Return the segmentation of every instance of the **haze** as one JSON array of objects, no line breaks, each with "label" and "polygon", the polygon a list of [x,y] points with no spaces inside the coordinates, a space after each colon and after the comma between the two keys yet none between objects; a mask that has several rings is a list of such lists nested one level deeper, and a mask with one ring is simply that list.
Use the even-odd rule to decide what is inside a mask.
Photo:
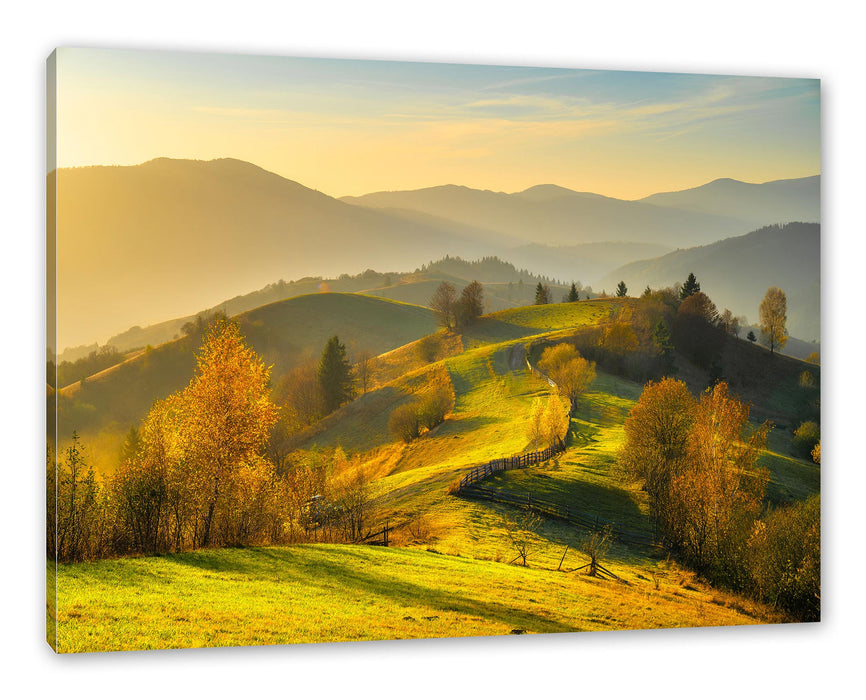
[{"label": "haze", "polygon": [[405,190],[451,183],[513,193],[545,182],[628,200],[697,186],[723,176],[753,183],[813,175],[820,171],[819,80],[810,80],[510,67],[78,49],[58,50],[58,136],[56,166],[134,165],[160,156],[206,160],[233,156],[333,196],[360,195],[383,190]]}]

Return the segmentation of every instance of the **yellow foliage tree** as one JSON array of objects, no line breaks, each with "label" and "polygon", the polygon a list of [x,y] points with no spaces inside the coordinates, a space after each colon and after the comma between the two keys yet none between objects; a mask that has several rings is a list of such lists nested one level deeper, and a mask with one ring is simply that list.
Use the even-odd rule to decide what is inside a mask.
[{"label": "yellow foliage tree", "polygon": [[674,525],[681,547],[699,567],[739,566],[745,554],[731,549],[744,542],[748,528],[759,515],[767,477],[766,470],[757,468],[757,460],[771,426],[768,422],[753,431],[748,428],[749,407],[730,394],[727,383],[721,382],[703,393],[697,407],[686,450],[685,469],[675,476],[672,483],[672,509],[678,515]]},{"label": "yellow foliage tree", "polygon": [[785,292],[774,286],[769,288],[759,308],[759,320],[761,332],[765,343],[770,349],[772,354],[777,349],[783,348],[788,339],[786,326],[787,320],[787,305]]},{"label": "yellow foliage tree", "polygon": [[182,408],[180,434],[188,467],[196,476],[206,503],[200,545],[209,546],[213,519],[224,482],[230,482],[238,469],[259,462],[264,452],[271,428],[277,420],[277,408],[270,399],[268,389],[270,370],[244,342],[237,324],[225,320],[212,325],[198,358],[195,377],[181,395]]},{"label": "yellow foliage tree", "polygon": [[585,392],[596,376],[596,363],[588,361],[582,357],[574,346],[568,343],[561,343],[544,350],[538,364],[539,368],[543,371],[554,381],[560,394],[569,401],[572,410],[576,405],[578,397]]},{"label": "yellow foliage tree", "polygon": [[673,479],[685,469],[686,453],[691,429],[695,419],[696,402],[683,381],[666,378],[658,382],[648,382],[624,424],[625,441],[619,453],[620,464],[630,478],[641,481],[649,496],[649,505],[660,535],[670,544],[669,534],[674,516],[672,512],[670,495]]},{"label": "yellow foliage tree", "polygon": [[542,430],[545,440],[550,447],[555,447],[561,443],[564,439],[568,430],[569,424],[569,408],[559,396],[554,394],[549,397],[544,410],[542,421]]}]

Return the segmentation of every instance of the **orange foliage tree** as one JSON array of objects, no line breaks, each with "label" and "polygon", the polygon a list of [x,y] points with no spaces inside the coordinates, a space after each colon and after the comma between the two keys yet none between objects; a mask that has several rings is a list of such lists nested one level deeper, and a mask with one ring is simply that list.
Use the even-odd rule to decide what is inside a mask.
[{"label": "orange foliage tree", "polygon": [[687,444],[683,470],[673,478],[671,491],[672,509],[677,515],[674,527],[679,546],[696,566],[703,569],[716,569],[717,578],[734,579],[745,576],[745,545],[751,526],[760,514],[768,473],[756,465],[771,426],[768,422],[753,430],[748,427],[749,407],[730,394],[727,383],[721,382],[703,393],[696,409]]},{"label": "orange foliage tree", "polygon": [[694,423],[696,403],[683,381],[666,378],[658,382],[647,383],[639,400],[632,409],[624,425],[626,439],[619,453],[619,461],[628,476],[641,482],[648,495],[651,514],[656,524],[657,532],[667,544],[672,544],[672,524],[674,520],[670,495],[673,479],[685,470],[685,462],[690,433]]}]

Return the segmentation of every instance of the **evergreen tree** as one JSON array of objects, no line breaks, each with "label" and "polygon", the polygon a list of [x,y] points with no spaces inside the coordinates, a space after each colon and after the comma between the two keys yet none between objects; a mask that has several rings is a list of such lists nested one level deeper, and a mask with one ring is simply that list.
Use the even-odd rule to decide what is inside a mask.
[{"label": "evergreen tree", "polygon": [[757,338],[755,334],[752,330],[750,330],[747,336],[748,340],[753,343],[756,342]]},{"label": "evergreen tree", "polygon": [[653,342],[655,346],[657,355],[664,363],[667,371],[675,371],[674,352],[675,350],[670,331],[662,319],[659,320],[653,330],[652,335]]},{"label": "evergreen tree", "polygon": [[697,281],[693,273],[690,272],[685,283],[682,286],[680,290],[680,299],[683,300],[696,293],[701,291],[700,285]]},{"label": "evergreen tree", "polygon": [[550,304],[550,293],[548,287],[539,282],[536,287],[534,304],[537,305]]},{"label": "evergreen tree", "polygon": [[345,346],[340,342],[338,336],[334,336],[329,339],[323,352],[317,370],[317,375],[323,394],[325,414],[331,413],[344,403],[352,398],[354,394],[354,386],[351,367],[347,357]]},{"label": "evergreen tree", "polygon": [[574,302],[579,300],[579,295],[577,291],[575,283],[572,283],[567,299],[568,302]]},{"label": "evergreen tree", "polygon": [[623,297],[627,296],[628,289],[624,281],[621,280],[617,286],[616,295],[618,297]]}]

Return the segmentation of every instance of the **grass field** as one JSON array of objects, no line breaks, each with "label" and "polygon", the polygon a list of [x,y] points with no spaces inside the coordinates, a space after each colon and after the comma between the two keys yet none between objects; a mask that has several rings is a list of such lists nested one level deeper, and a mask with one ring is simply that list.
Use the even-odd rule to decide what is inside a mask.
[{"label": "grass field", "polygon": [[624,572],[627,584],[579,575],[443,555],[421,550],[343,545],[299,545],[290,547],[210,550],[153,558],[140,558],[61,566],[57,570],[57,648],[60,652],[299,643],[334,641],[589,631],[597,630],[753,624],[770,620],[757,606],[708,590],[669,564],[660,563],[653,579],[630,569]]}]

